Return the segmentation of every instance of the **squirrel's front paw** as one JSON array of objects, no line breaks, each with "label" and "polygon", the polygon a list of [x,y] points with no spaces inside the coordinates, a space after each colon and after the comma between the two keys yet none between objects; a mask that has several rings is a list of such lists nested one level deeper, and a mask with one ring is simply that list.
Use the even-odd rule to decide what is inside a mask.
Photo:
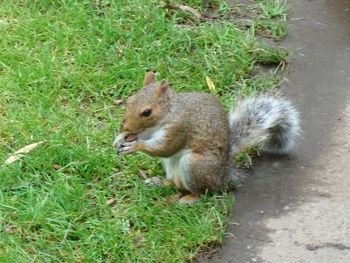
[{"label": "squirrel's front paw", "polygon": [[128,142],[125,141],[120,144],[120,145],[117,149],[118,154],[120,155],[124,155],[135,152],[135,151],[134,147],[137,142],[136,141]]},{"label": "squirrel's front paw", "polygon": [[121,146],[125,141],[125,135],[127,134],[123,133],[121,134],[119,134],[115,139],[113,143],[113,147],[116,148],[117,152]]},{"label": "squirrel's front paw", "polygon": [[113,147],[116,149],[117,153],[122,155],[127,154],[133,152],[132,146],[137,142],[137,136],[132,134],[124,133],[122,133],[116,137],[113,143]]}]

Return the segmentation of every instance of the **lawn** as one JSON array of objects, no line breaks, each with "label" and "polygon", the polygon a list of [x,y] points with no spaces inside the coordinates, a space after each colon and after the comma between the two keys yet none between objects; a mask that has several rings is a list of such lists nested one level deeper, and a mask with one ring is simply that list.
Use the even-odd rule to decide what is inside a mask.
[{"label": "lawn", "polygon": [[[285,34],[285,3],[278,0],[245,1],[245,5],[237,4],[229,5],[224,1],[207,1],[212,7],[204,6],[200,0],[181,2],[207,15],[198,20],[193,13],[180,10],[174,5],[182,1],[169,1],[167,6],[162,1],[150,0],[84,1],[25,1],[5,0],[0,2],[0,226],[0,262],[180,262],[193,259],[197,254],[222,241],[234,198],[230,192],[203,197],[196,205],[184,206],[170,201],[168,197],[177,193],[175,188],[146,187],[140,178],[165,174],[158,161],[142,154],[118,157],[111,145],[123,112],[122,102],[133,92],[140,88],[146,70],[156,70],[161,78],[166,78],[176,90],[213,92],[228,109],[238,97],[278,87],[278,78],[260,73],[260,65],[277,65],[285,60],[286,52],[278,47],[278,42]],[[16,150],[38,141],[46,141],[18,161],[10,164],[3,164]],[[209,91],[206,81],[207,76],[213,81],[216,89]]]}]

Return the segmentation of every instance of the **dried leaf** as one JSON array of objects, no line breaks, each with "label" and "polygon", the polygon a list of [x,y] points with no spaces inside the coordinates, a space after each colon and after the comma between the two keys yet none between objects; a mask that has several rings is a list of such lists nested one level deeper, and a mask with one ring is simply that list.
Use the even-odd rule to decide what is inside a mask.
[{"label": "dried leaf", "polygon": [[206,18],[204,14],[201,13],[197,10],[189,6],[180,4],[166,4],[164,7],[166,8],[175,10],[178,9],[184,12],[191,13],[195,18],[199,20],[204,19]]},{"label": "dried leaf", "polygon": [[144,180],[146,180],[148,178],[146,172],[143,170],[139,170],[139,177]]},{"label": "dried leaf", "polygon": [[41,142],[34,143],[26,146],[22,148],[17,151],[5,161],[5,164],[10,164],[20,159],[23,155],[28,153],[37,147],[37,146],[42,145],[46,142],[44,141],[39,141]]},{"label": "dried leaf", "polygon": [[15,155],[20,154],[24,154],[28,153],[34,149],[38,146],[43,144],[46,142],[44,141],[39,141],[41,142],[34,143],[26,146],[20,149],[13,154]]},{"label": "dried leaf", "polygon": [[15,226],[9,224],[4,227],[4,231],[7,233],[12,234],[16,232],[16,230]]},{"label": "dried leaf", "polygon": [[206,79],[207,85],[210,91],[214,91],[216,89],[215,85],[211,79],[210,77],[206,76]]},{"label": "dried leaf", "polygon": [[191,29],[194,27],[192,25],[186,24],[176,24],[175,27],[182,29]]},{"label": "dried leaf", "polygon": [[115,198],[111,198],[107,200],[106,203],[107,205],[111,205],[115,203],[116,199]]},{"label": "dried leaf", "polygon": [[116,99],[114,100],[114,104],[116,104],[118,106],[120,106],[124,104],[124,101],[120,99]]},{"label": "dried leaf", "polygon": [[10,164],[20,159],[22,157],[19,155],[12,155],[14,156],[10,156],[5,162],[5,164]]},{"label": "dried leaf", "polygon": [[144,238],[141,234],[138,233],[135,237],[134,242],[135,245],[138,246],[142,245],[142,243],[143,243],[145,239]]},{"label": "dried leaf", "polygon": [[58,170],[62,167],[58,164],[56,163],[52,165],[52,168],[56,170]]}]

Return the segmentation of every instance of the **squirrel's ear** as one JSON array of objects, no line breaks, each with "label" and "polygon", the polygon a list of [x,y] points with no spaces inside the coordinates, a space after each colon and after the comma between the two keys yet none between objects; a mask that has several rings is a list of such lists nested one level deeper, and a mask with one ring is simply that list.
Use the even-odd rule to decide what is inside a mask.
[{"label": "squirrel's ear", "polygon": [[147,73],[146,74],[144,78],[143,85],[144,86],[146,86],[152,83],[154,83],[155,79],[155,73],[151,71]]},{"label": "squirrel's ear", "polygon": [[159,97],[163,96],[168,94],[169,90],[169,86],[166,80],[162,80],[156,90],[156,96]]}]

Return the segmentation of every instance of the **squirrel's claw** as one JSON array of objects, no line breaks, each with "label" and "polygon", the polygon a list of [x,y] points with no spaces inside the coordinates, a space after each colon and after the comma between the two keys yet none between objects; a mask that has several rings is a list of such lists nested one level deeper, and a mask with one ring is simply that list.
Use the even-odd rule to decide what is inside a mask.
[{"label": "squirrel's claw", "polygon": [[127,142],[126,141],[122,142],[118,148],[116,146],[118,154],[120,155],[124,155],[134,152],[134,148],[133,147],[136,143],[136,141],[131,142]]}]

